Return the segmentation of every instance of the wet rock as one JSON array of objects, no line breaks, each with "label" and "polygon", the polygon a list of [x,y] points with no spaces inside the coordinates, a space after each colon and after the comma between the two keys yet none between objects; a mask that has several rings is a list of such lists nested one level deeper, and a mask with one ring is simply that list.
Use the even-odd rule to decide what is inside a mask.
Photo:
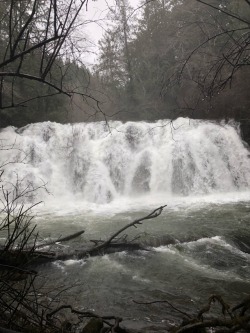
[{"label": "wet rock", "polygon": [[250,145],[250,120],[248,119],[244,119],[244,121],[241,121],[240,124],[241,135],[243,140],[249,145]]},{"label": "wet rock", "polygon": [[91,318],[84,328],[83,327],[82,333],[100,333],[100,332],[103,327],[103,323],[101,319],[97,318]]}]

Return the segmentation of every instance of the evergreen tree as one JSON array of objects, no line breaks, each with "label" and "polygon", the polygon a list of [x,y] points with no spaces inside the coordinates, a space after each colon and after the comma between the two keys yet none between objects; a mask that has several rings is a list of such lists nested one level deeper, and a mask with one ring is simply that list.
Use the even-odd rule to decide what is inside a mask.
[{"label": "evergreen tree", "polygon": [[112,27],[105,33],[104,37],[100,42],[100,55],[98,64],[95,68],[95,72],[103,83],[105,82],[105,88],[108,94],[111,94],[115,102],[119,104],[122,111],[132,113],[136,103],[134,70],[133,66],[132,45],[134,28],[131,13],[132,15],[132,10],[127,0],[118,0],[115,8],[110,8],[109,18],[112,23]]}]

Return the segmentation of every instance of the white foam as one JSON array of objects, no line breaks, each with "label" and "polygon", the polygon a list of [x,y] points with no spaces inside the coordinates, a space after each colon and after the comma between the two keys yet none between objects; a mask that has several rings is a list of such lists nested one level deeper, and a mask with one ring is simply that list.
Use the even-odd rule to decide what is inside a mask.
[{"label": "white foam", "polygon": [[76,265],[78,265],[82,266],[86,264],[86,261],[82,259],[68,259],[70,260],[66,260],[64,261],[60,260],[53,262],[53,266],[54,265],[58,268],[62,270],[64,272],[66,272],[66,268],[69,267]]},{"label": "white foam", "polygon": [[[203,272],[210,275],[213,279],[223,279],[228,281],[233,280],[238,281],[247,281],[234,272],[227,271],[229,270],[223,271],[215,268],[209,265],[203,264],[199,261],[197,262],[194,258],[187,256],[182,250],[181,252],[173,245],[169,245],[167,246],[162,246],[153,248],[155,252],[165,253],[168,255],[172,255],[176,256],[180,259],[187,265],[198,271]],[[182,243],[182,246],[187,247],[193,250],[200,244],[208,244],[211,246],[216,245],[224,248],[234,254],[250,261],[250,255],[241,251],[235,247],[225,241],[223,237],[219,236],[215,236],[210,238],[201,238],[195,241],[187,242]],[[249,283],[250,280],[247,280]]]},{"label": "white foam", "polygon": [[136,207],[151,207],[168,203],[173,210],[183,206],[192,206],[214,202],[224,202],[250,200],[250,166],[249,153],[242,143],[236,124],[217,124],[212,122],[180,118],[175,121],[175,130],[173,134],[168,120],[162,120],[154,123],[138,122],[110,122],[110,129],[104,122],[67,125],[48,122],[29,125],[17,131],[11,127],[5,129],[0,132],[0,141],[15,145],[13,149],[1,151],[0,165],[10,162],[21,161],[25,163],[11,163],[5,166],[5,171],[2,180],[7,184],[15,184],[18,178],[23,180],[19,187],[32,186],[37,187],[45,182],[50,194],[42,190],[38,195],[46,204],[44,209],[41,205],[40,210],[64,215],[72,212],[81,213],[82,211],[112,214],[112,212],[132,210]]}]

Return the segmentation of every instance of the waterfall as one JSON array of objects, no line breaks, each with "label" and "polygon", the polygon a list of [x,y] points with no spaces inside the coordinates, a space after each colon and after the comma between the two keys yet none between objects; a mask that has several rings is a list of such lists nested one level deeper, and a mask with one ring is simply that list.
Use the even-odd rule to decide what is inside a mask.
[{"label": "waterfall", "polygon": [[[50,122],[32,124],[20,129],[9,127],[1,130],[0,137],[2,147],[0,159],[0,164],[4,170],[4,181],[14,184],[17,178],[22,180],[23,187],[31,183],[34,187],[39,186],[41,181],[46,183],[47,190],[58,198],[67,196],[71,201],[75,198],[99,204],[109,202],[119,197],[143,196],[145,194],[159,194],[163,193],[170,196],[198,196],[206,194],[250,190],[250,165],[249,152],[242,142],[236,122],[229,124],[181,118],[171,123],[167,120],[161,120],[153,123],[141,122],[131,122],[123,123],[118,121],[108,122],[68,124],[64,125]],[[44,198],[48,195],[44,192]]]}]

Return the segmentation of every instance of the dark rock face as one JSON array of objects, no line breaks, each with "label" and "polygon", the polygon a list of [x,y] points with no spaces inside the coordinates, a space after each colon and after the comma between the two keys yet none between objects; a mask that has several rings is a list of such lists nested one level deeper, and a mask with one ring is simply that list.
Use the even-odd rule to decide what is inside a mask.
[{"label": "dark rock face", "polygon": [[250,119],[244,119],[244,121],[241,121],[240,124],[241,135],[243,140],[250,146]]}]

